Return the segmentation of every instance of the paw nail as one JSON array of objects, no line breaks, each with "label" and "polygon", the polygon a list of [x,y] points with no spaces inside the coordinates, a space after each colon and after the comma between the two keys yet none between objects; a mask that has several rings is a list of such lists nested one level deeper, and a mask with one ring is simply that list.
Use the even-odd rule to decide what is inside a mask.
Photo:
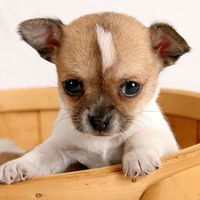
[{"label": "paw nail", "polygon": [[134,175],[135,177],[139,176],[139,172],[135,172]]},{"label": "paw nail", "polygon": [[126,170],[125,174],[124,172],[124,176],[125,178],[128,174],[128,170]]}]

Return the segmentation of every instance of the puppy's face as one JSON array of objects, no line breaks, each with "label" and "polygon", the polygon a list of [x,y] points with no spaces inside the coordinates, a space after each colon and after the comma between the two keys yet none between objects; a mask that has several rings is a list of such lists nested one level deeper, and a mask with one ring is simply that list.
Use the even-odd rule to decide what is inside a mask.
[{"label": "puppy's face", "polygon": [[91,15],[80,18],[69,25],[63,25],[59,20],[45,19],[34,19],[23,22],[20,26],[19,31],[23,38],[40,53],[42,57],[56,64],[57,68],[59,84],[59,90],[63,105],[70,115],[75,128],[81,132],[102,136],[118,134],[128,129],[135,119],[142,111],[155,94],[158,75],[164,66],[171,65],[183,54],[189,50],[189,47],[182,37],[171,27],[166,24],[155,24],[148,28],[145,27],[133,18],[115,13],[104,13]]}]

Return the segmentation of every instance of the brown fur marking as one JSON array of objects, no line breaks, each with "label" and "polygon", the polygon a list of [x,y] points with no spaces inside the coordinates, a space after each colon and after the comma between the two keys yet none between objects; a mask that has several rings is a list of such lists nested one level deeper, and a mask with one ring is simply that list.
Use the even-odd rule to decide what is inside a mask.
[{"label": "brown fur marking", "polygon": [[22,156],[24,154],[20,153],[8,152],[0,152],[0,165],[1,165],[11,160],[13,160]]}]

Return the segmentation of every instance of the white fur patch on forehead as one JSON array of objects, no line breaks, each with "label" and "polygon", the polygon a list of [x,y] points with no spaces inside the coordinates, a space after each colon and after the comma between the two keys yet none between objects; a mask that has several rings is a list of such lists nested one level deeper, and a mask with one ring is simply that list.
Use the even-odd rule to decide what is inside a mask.
[{"label": "white fur patch on forehead", "polygon": [[103,72],[108,68],[112,66],[114,63],[116,59],[116,51],[114,45],[112,33],[106,30],[101,26],[99,26],[98,23],[96,27],[97,39],[98,43],[101,53],[102,60]]}]

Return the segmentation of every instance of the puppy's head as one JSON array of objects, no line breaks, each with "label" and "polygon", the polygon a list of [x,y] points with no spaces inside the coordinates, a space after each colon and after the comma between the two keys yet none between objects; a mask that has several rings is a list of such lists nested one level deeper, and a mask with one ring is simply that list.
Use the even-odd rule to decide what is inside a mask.
[{"label": "puppy's head", "polygon": [[45,59],[56,64],[57,68],[60,95],[65,108],[67,108],[72,120],[74,127],[81,132],[104,136],[107,135],[112,135],[123,132],[129,128],[138,114],[142,112],[145,107],[154,96],[156,91],[158,74],[164,67],[174,64],[180,56],[189,51],[189,46],[185,41],[170,25],[162,23],[153,24],[148,28],[144,26],[135,19],[131,17],[114,13],[101,13],[85,16],[80,18],[68,25],[64,25],[60,20],[54,19],[32,19],[21,23],[19,27],[19,32],[23,39],[39,52],[39,54]]}]

